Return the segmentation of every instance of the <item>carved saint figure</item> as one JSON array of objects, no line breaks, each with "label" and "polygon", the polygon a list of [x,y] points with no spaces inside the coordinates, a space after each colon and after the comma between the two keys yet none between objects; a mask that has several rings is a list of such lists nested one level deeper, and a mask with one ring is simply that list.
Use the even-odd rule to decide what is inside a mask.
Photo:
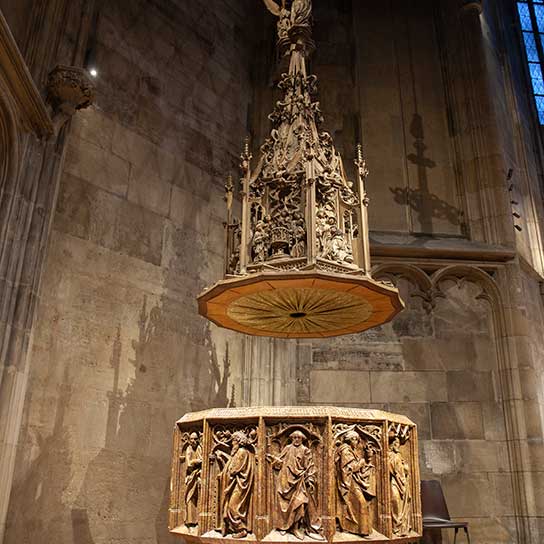
[{"label": "carved saint figure", "polygon": [[192,432],[189,437],[189,442],[184,455],[181,460],[186,462],[185,493],[184,499],[186,507],[185,522],[186,526],[193,526],[198,524],[198,511],[197,507],[201,484],[202,450],[197,432]]},{"label": "carved saint figure", "polygon": [[400,451],[400,439],[396,436],[390,437],[390,450],[388,454],[389,467],[391,490],[391,501],[393,532],[395,535],[402,536],[409,534],[411,527],[411,495],[410,466],[404,459]]},{"label": "carved saint figure", "polygon": [[263,0],[267,8],[273,15],[278,16],[278,35],[280,40],[288,39],[290,28],[297,27],[306,27],[310,26],[312,10],[312,4],[311,0],[292,0],[290,10],[287,6],[287,0],[281,0],[281,7],[273,0]]},{"label": "carved saint figure", "polygon": [[351,248],[345,238],[343,231],[339,228],[333,227],[331,231],[330,250],[327,256],[333,260],[341,262],[353,263],[353,256]]},{"label": "carved saint figure", "polygon": [[222,522],[221,527],[223,536],[230,534],[234,538],[245,538],[248,534],[248,521],[250,504],[254,478],[254,453],[248,448],[248,439],[245,433],[237,430],[232,437],[232,448],[230,456],[219,476],[220,481],[219,492]]},{"label": "carved saint figure", "polygon": [[375,467],[365,459],[359,434],[352,429],[346,433],[342,443],[337,449],[335,458],[338,490],[340,501],[338,517],[342,530],[352,533],[365,536],[372,532],[369,503],[376,496],[376,482]]},{"label": "carved saint figure", "polygon": [[[330,239],[330,231],[329,218],[324,210],[320,209],[317,213],[316,220],[316,227],[318,247],[319,252],[321,256],[325,256],[326,252],[328,251],[328,247]],[[334,221],[334,218],[331,219]]]},{"label": "carved saint figure", "polygon": [[292,230],[293,244],[291,250],[291,257],[301,257],[305,255],[306,251],[306,230],[304,226],[304,219],[300,213],[296,212],[294,215],[294,218],[292,222]]},{"label": "carved saint figure", "polygon": [[290,532],[297,538],[303,540],[305,534],[313,538],[322,539],[319,533],[320,525],[317,515],[317,471],[314,463],[311,449],[302,444],[306,436],[298,430],[290,434],[290,443],[285,446],[279,456],[267,455],[274,469],[279,470],[276,487],[278,510],[278,522],[280,531]]},{"label": "carved saint figure", "polygon": [[266,224],[264,220],[259,220],[255,225],[255,230],[253,236],[252,244],[253,256],[253,260],[255,263],[264,262],[267,256],[269,236],[266,228]]}]

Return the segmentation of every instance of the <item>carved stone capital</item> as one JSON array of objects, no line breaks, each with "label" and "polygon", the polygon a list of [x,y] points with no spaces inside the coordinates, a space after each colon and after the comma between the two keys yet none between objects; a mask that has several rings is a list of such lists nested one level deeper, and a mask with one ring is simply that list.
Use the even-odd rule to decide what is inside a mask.
[{"label": "carved stone capital", "polygon": [[49,73],[47,87],[47,101],[52,106],[55,125],[60,120],[63,122],[73,115],[77,110],[84,109],[92,105],[95,97],[95,88],[86,70],[82,68],[70,66],[59,65]]}]

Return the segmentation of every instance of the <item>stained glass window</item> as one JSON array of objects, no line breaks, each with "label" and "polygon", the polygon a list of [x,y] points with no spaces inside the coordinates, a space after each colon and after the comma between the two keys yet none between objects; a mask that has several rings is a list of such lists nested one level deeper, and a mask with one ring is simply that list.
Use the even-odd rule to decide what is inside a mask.
[{"label": "stained glass window", "polygon": [[544,0],[526,0],[517,2],[519,17],[525,48],[537,111],[539,116],[540,124],[544,124],[544,82],[542,66],[544,66]]}]

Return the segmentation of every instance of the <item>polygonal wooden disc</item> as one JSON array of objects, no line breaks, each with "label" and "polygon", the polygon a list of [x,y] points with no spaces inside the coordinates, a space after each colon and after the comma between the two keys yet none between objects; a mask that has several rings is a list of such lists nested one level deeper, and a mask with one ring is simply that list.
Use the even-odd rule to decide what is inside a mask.
[{"label": "polygonal wooden disc", "polygon": [[223,280],[217,283],[198,297],[199,313],[221,327],[256,336],[292,338],[311,338],[330,337],[361,332],[388,322],[404,308],[397,289],[377,282],[368,277],[322,272],[260,272],[243,277]]}]

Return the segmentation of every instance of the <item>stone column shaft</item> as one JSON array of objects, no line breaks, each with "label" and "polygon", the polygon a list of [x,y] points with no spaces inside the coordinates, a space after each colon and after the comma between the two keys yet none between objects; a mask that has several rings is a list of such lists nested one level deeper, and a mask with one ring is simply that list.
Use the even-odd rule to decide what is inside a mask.
[{"label": "stone column shaft", "polygon": [[[56,205],[59,183],[63,165],[70,118],[75,111],[92,103],[93,88],[83,69],[60,65],[51,72],[50,62],[81,62],[89,29],[89,22],[94,2],[86,2],[83,7],[78,0],[38,0],[29,19],[26,62],[14,41],[8,26],[0,11],[0,149],[7,167],[0,170],[0,543],[4,540],[5,527],[28,380],[32,333],[49,235]],[[34,75],[39,84],[44,83],[43,74],[49,73],[48,92],[49,109],[30,75]],[[69,20],[76,23],[77,30],[67,24]]]}]

